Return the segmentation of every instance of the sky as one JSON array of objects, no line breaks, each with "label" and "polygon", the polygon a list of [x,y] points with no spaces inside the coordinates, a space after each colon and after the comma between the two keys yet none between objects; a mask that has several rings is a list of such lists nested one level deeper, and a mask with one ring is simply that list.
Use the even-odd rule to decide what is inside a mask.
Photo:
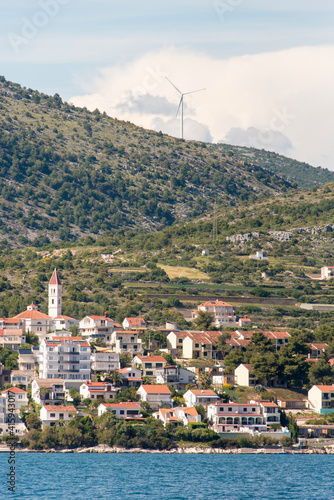
[{"label": "sky", "polygon": [[331,136],[334,123],[334,25],[334,0],[179,0],[12,0],[1,3],[0,30],[0,73],[10,80],[51,95],[58,93],[63,99],[76,105],[107,112],[111,116],[178,137],[180,133],[180,115],[176,116],[180,96],[166,77],[183,93],[205,88],[205,90],[184,96],[184,138],[203,141],[255,147],[272,151],[334,171],[334,142]]}]

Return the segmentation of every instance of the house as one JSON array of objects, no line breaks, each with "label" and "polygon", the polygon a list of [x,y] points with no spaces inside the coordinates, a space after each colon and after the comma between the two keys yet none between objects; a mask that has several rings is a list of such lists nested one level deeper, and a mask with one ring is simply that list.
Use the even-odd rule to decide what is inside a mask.
[{"label": "house", "polygon": [[132,420],[137,419],[141,419],[141,408],[139,403],[133,402],[122,402],[120,403],[101,403],[98,407],[98,416],[101,416],[103,413],[108,412],[112,413],[118,418]]},{"label": "house", "polygon": [[245,317],[241,318],[239,318],[238,323],[240,327],[246,327],[246,328],[252,325],[252,323],[251,319],[247,317],[247,314]]},{"label": "house", "polygon": [[195,331],[191,331],[186,333],[185,331],[186,335],[182,342],[183,346],[183,350],[182,357],[189,359],[210,359],[215,358],[216,354],[215,346],[214,345],[218,338],[221,336],[222,332],[218,331],[209,331],[201,332]]},{"label": "house", "polygon": [[142,384],[141,371],[135,368],[131,367],[126,367],[121,369],[117,370],[121,377],[123,387],[138,387]]},{"label": "house", "polygon": [[1,396],[5,399],[6,409],[7,414],[12,410],[17,417],[15,421],[20,422],[19,415],[21,407],[27,406],[29,402],[27,392],[17,387],[12,387],[2,392]]},{"label": "house", "polygon": [[287,345],[289,340],[291,336],[288,332],[282,331],[278,331],[274,332],[270,331],[264,331],[263,333],[268,339],[272,341],[272,342],[275,346],[276,352],[277,352],[283,347]]},{"label": "house", "polygon": [[208,405],[207,410],[207,415],[212,429],[223,437],[236,437],[246,433],[253,435],[260,434],[264,434],[278,439],[284,436],[289,436],[290,434],[286,428],[279,431],[270,427],[270,425],[279,424],[280,420],[278,407],[275,403],[250,401],[249,403],[226,403],[218,402]]},{"label": "house", "polygon": [[202,256],[208,256],[209,254],[209,250],[205,249],[203,250],[202,251]]},{"label": "house", "polygon": [[144,319],[140,317],[138,318],[125,318],[122,323],[122,325],[125,330],[134,329],[146,329],[147,325]]},{"label": "house", "polygon": [[236,317],[234,313],[234,309],[232,305],[224,302],[217,299],[216,301],[208,301],[201,304],[197,307],[197,309],[192,311],[192,320],[196,319],[200,311],[211,313],[214,317],[214,324],[217,326],[236,324]]},{"label": "house", "polygon": [[85,381],[91,378],[90,356],[91,352],[89,343],[80,337],[53,337],[51,341],[43,339],[40,345],[39,354],[39,378],[50,379],[57,379],[61,378],[66,381],[72,386],[78,388]]},{"label": "house", "polygon": [[251,259],[260,260],[266,260],[270,259],[266,256],[264,254],[263,250],[259,250],[261,251],[257,251],[256,254],[252,255],[249,255],[250,260]]},{"label": "house", "polygon": [[95,346],[96,351],[91,353],[91,367],[92,371],[97,372],[101,372],[106,373],[110,371],[114,371],[120,369],[120,364],[119,353],[114,352],[111,348],[103,348]]},{"label": "house", "polygon": [[152,380],[156,380],[156,369],[161,368],[166,366],[167,362],[162,356],[142,356],[138,355],[133,358],[132,365],[142,370],[142,375],[146,377],[150,377]]},{"label": "house", "polygon": [[180,407],[173,408],[161,408],[156,412],[153,413],[153,417],[157,419],[162,421],[165,428],[167,424],[182,425],[186,426],[190,423],[197,423],[201,422],[201,417],[197,411],[194,407],[186,407],[188,408]]},{"label": "house", "polygon": [[284,410],[297,409],[303,409],[305,405],[304,406],[304,401],[299,399],[286,399],[278,398],[277,401],[278,406]]},{"label": "house", "polygon": [[157,384],[169,384],[177,390],[184,390],[187,385],[196,383],[196,377],[192,371],[187,370],[183,368],[178,365],[173,365],[169,366],[165,366],[160,368],[156,368],[156,380]]},{"label": "house", "polygon": [[167,348],[169,353],[178,357],[182,357],[183,355],[183,340],[187,337],[188,333],[189,332],[182,331],[178,331],[172,330],[167,336]]},{"label": "house", "polygon": [[26,344],[26,335],[22,329],[15,329],[9,328],[11,329],[4,328],[6,329],[0,329],[0,347],[4,348],[6,347],[14,351],[18,351],[21,345]]},{"label": "house", "polygon": [[66,399],[66,387],[63,380],[59,378],[60,379],[33,379],[31,387],[31,396],[34,402],[39,405],[46,405],[59,403]]},{"label": "house", "polygon": [[34,375],[36,370],[38,370],[39,366],[38,359],[39,361],[39,347],[34,346],[29,349],[19,349],[19,357],[18,359],[19,369],[28,373],[32,376]]},{"label": "house", "polygon": [[159,408],[158,412],[154,412],[152,416],[158,420],[161,420],[164,426],[165,428],[167,424],[171,424],[175,426],[179,426],[181,423],[177,417],[175,413],[173,408]]},{"label": "house", "polygon": [[330,385],[314,385],[308,392],[308,397],[307,406],[315,411],[320,414],[326,414],[330,413],[334,411],[334,384]]},{"label": "house", "polygon": [[218,387],[220,388],[225,385],[229,385],[234,386],[235,384],[235,378],[234,374],[233,374],[226,372],[223,366],[216,366],[211,369],[212,382],[214,386],[214,387]]},{"label": "house", "polygon": [[120,354],[129,354],[135,356],[144,352],[141,339],[139,338],[140,332],[132,330],[122,330],[120,331],[113,331],[111,338],[111,348],[116,352]]},{"label": "house", "polygon": [[87,381],[81,385],[79,391],[82,398],[83,399],[89,398],[93,401],[99,399],[109,400],[113,400],[116,396],[119,389],[114,386],[111,382],[93,382]]},{"label": "house", "polygon": [[32,378],[32,375],[22,370],[12,370],[10,376],[11,380],[11,384],[14,386],[18,386],[27,390]]},{"label": "house", "polygon": [[[9,411],[7,413],[7,398],[4,396],[0,396],[0,435],[5,434],[9,434],[18,436],[22,436],[27,430],[24,424],[19,417],[19,412],[15,411],[15,408],[12,408],[10,405],[8,408]],[[10,402],[16,406],[14,401],[10,398]],[[9,427],[9,424],[15,424],[13,425]]]},{"label": "house", "polygon": [[321,269],[321,279],[323,280],[327,280],[331,279],[334,275],[334,266],[323,266]]},{"label": "house", "polygon": [[105,314],[104,316],[100,316],[92,315],[84,317],[79,323],[79,327],[78,331],[80,335],[81,335],[89,340],[101,339],[107,343],[110,343],[112,334],[114,330],[114,321]]},{"label": "house", "polygon": [[219,400],[219,398],[216,393],[212,390],[208,389],[189,389],[183,396],[185,400],[187,406],[190,407],[198,405],[207,405],[211,403],[215,402]]},{"label": "house", "polygon": [[22,322],[23,328],[26,332],[32,332],[41,337],[45,336],[49,330],[53,330],[54,326],[53,319],[48,315],[39,311],[38,308],[35,304],[30,304],[27,308],[27,310],[10,319],[13,321]]},{"label": "house", "polygon": [[162,407],[170,407],[172,403],[171,392],[167,385],[141,385],[137,391],[141,401],[145,401],[150,405],[152,409],[156,410]]},{"label": "house", "polygon": [[323,358],[325,353],[326,348],[329,347],[327,343],[314,342],[312,343],[307,343],[310,349],[310,351],[308,355],[308,359],[316,359]]},{"label": "house", "polygon": [[253,372],[253,368],[250,364],[242,363],[235,370],[235,382],[237,385],[244,386],[249,386],[247,387],[258,385],[256,384],[260,383],[256,378]]},{"label": "house", "polygon": [[68,330],[75,325],[79,325],[79,321],[76,319],[69,316],[63,315],[59,315],[54,318],[54,329],[57,330]]},{"label": "house", "polygon": [[67,422],[73,418],[79,413],[77,409],[72,405],[66,405],[68,406],[60,405],[51,405],[45,406],[43,405],[40,411],[40,418],[42,422],[42,429],[47,425],[51,427],[55,425],[61,421]]}]

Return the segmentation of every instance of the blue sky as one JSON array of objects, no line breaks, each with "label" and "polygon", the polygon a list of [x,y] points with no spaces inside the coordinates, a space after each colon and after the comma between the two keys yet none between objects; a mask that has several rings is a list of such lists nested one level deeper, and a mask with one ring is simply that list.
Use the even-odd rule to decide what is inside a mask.
[{"label": "blue sky", "polygon": [[[334,45],[334,6],[332,0],[279,0],[193,0],[189,1],[107,0],[13,0],[2,3],[0,21],[0,74],[23,85],[51,94],[58,93],[65,99],[90,107],[96,104],[111,114],[151,128],[159,128],[173,135],[178,135],[178,123],[172,115],[167,121],[162,114],[154,117],[148,106],[146,115],[133,101],[138,97],[135,91],[146,78],[147,67],[156,70],[161,63],[161,70],[186,88],[207,86],[208,92],[189,98],[185,130],[189,138],[218,141],[229,139],[240,143],[254,140],[254,129],[262,131],[270,128],[272,140],[268,142],[268,148],[334,169],[334,152],[326,142],[325,152],[310,151],[307,141],[317,132],[312,129],[306,130],[305,153],[303,157],[303,144],[295,129],[305,120],[305,110],[317,94],[316,87],[332,77],[327,66],[331,56],[329,51]],[[228,125],[219,127],[218,118],[213,119],[203,111],[206,98],[208,110],[224,95],[234,102],[239,98],[233,92],[233,74],[239,86],[241,75],[251,81],[246,98],[245,89],[240,89],[246,111],[221,108],[221,113],[228,113]],[[152,98],[166,99],[166,109],[178,104],[178,96],[161,80],[156,87],[152,86],[139,96],[141,106],[153,102]],[[297,116],[284,127],[269,128],[277,107],[294,104],[290,97],[297,92],[297,87],[306,99],[302,102],[298,94],[298,107],[287,114]],[[261,111],[263,120],[247,111],[254,99],[253,89],[257,89],[263,80],[268,84],[263,91],[267,108]],[[303,82],[308,74],[308,49],[310,53],[310,64],[314,64],[319,75],[319,81],[315,80],[313,90]],[[315,122],[331,125],[331,119],[324,103],[320,102],[322,116]],[[285,89],[276,89],[277,73],[279,68],[287,74],[287,82],[281,82]],[[295,73],[296,64],[304,76],[300,81]],[[317,140],[317,147],[324,146],[324,134]],[[263,138],[263,133],[257,133],[256,146]],[[108,94],[107,87],[113,88],[113,95]],[[220,79],[221,96],[216,82]],[[257,77],[250,67],[257,68]],[[268,73],[272,74],[273,81],[268,80]],[[123,104],[126,99],[134,106]],[[260,55],[266,67],[261,67]],[[270,59],[263,54],[273,54]]]}]

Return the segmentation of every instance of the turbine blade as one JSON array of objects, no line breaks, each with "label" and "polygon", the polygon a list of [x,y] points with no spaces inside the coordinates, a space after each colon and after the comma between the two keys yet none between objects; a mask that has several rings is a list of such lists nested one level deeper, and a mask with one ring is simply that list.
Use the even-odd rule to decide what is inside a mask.
[{"label": "turbine blade", "polygon": [[167,80],[177,91],[178,92],[181,94],[183,93],[171,82],[167,76],[164,77],[167,79]]},{"label": "turbine blade", "polygon": [[180,100],[176,115],[177,118],[179,111],[182,104],[183,98],[183,94]]},{"label": "turbine blade", "polygon": [[202,88],[202,89],[195,90],[190,92],[183,93],[183,95],[187,95],[193,93],[202,91],[206,90],[206,88]]}]

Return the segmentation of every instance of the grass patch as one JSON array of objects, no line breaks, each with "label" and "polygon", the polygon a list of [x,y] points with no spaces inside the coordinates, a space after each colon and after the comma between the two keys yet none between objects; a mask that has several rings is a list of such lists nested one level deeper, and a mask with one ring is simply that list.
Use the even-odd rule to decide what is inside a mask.
[{"label": "grass patch", "polygon": [[209,276],[202,272],[194,268],[181,267],[177,266],[170,266],[161,264],[157,264],[157,266],[163,269],[168,275],[169,279],[178,278],[187,278],[191,280],[203,280],[208,281],[210,280]]}]

